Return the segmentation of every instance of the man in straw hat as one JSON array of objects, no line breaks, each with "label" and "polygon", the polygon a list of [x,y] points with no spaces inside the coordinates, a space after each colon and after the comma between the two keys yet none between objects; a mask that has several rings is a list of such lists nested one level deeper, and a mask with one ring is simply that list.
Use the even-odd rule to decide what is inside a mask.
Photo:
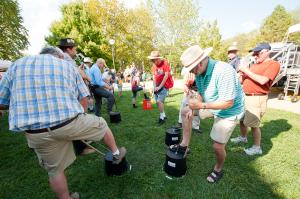
[{"label": "man in straw hat", "polygon": [[149,57],[147,58],[150,59],[153,63],[152,71],[153,77],[153,82],[155,98],[160,114],[158,122],[158,124],[163,124],[167,118],[165,113],[164,110],[164,101],[168,94],[169,85],[169,81],[173,81],[169,78],[172,78],[170,73],[171,69],[171,68],[167,61],[162,59],[162,58],[159,53],[159,51],[152,51]]},{"label": "man in straw hat", "polygon": [[[176,151],[185,155],[187,153],[191,135],[192,122],[193,116],[196,111],[209,109],[214,117],[214,123],[210,135],[213,141],[213,146],[216,157],[216,163],[212,171],[207,178],[208,181],[212,183],[218,182],[221,178],[223,174],[222,170],[226,155],[225,146],[229,138],[237,123],[244,113],[244,95],[236,73],[232,66],[226,63],[209,58],[208,55],[212,50],[212,48],[202,49],[197,45],[190,47],[184,51],[180,58],[183,65],[184,66],[183,73],[194,73],[196,76],[196,83],[198,92],[192,93],[190,92],[187,106],[182,110],[183,128],[183,137],[182,142],[178,145],[174,145],[170,147],[172,151]],[[194,77],[192,74],[190,78]]]},{"label": "man in straw hat", "polygon": [[236,137],[231,139],[232,142],[237,143],[247,143],[247,139],[248,127],[250,127],[253,134],[254,141],[254,145],[249,148],[244,150],[247,155],[258,155],[262,154],[261,143],[261,131],[259,127],[260,125],[261,119],[265,112],[267,107],[268,93],[270,92],[271,86],[273,81],[277,75],[280,69],[280,64],[270,58],[270,54],[271,46],[267,43],[263,42],[258,44],[257,46],[250,51],[255,58],[255,62],[250,68],[246,66],[240,66],[239,70],[242,74],[242,79],[243,89],[245,93],[245,115],[243,119],[240,123],[241,136]]},{"label": "man in straw hat", "polygon": [[238,50],[236,42],[234,42],[234,44],[230,46],[229,45],[228,52],[228,59],[229,59],[228,63],[233,66],[233,68],[237,71],[238,71],[238,67],[240,63],[240,58],[237,53],[238,53],[239,50]]}]

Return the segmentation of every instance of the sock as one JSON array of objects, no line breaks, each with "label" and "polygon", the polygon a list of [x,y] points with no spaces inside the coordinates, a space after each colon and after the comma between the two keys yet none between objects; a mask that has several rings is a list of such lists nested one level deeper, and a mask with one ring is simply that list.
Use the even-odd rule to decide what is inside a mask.
[{"label": "sock", "polygon": [[160,113],[160,119],[162,119],[163,121],[164,117],[163,113]]},{"label": "sock", "polygon": [[166,116],[165,112],[163,112],[161,113],[164,118],[166,117]]},{"label": "sock", "polygon": [[253,148],[258,149],[260,149],[260,146],[253,145]]},{"label": "sock", "polygon": [[120,153],[118,149],[116,151],[111,154],[113,155],[119,155]]}]

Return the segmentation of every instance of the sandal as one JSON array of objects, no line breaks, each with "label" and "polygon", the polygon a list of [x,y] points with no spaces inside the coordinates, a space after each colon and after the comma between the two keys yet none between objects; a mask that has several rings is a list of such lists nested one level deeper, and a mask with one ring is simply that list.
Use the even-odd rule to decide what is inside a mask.
[{"label": "sandal", "polygon": [[223,171],[218,172],[214,170],[209,174],[208,178],[207,176],[207,181],[210,183],[216,183],[221,179],[223,175]]}]

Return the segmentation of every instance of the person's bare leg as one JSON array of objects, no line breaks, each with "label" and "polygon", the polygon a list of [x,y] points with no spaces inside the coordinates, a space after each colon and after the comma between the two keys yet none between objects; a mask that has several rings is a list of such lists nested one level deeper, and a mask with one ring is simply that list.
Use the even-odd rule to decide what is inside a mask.
[{"label": "person's bare leg", "polygon": [[252,127],[251,130],[253,134],[254,144],[256,146],[260,146],[261,144],[261,131],[259,127]]},{"label": "person's bare leg", "polygon": [[221,171],[223,167],[225,161],[226,155],[225,144],[217,143],[219,142],[214,142],[213,146],[216,157],[216,164],[214,168],[217,172]]},{"label": "person's bare leg", "polygon": [[65,175],[63,170],[63,172],[60,173],[54,176],[49,177],[49,183],[51,188],[56,194],[59,199],[70,199],[70,196],[68,188],[67,180]]},{"label": "person's bare leg", "polygon": [[192,124],[193,116],[192,116],[188,118],[187,119],[187,115],[191,110],[187,107],[186,107],[182,109],[181,113],[182,121],[183,133],[183,137],[182,141],[180,145],[183,146],[189,146],[191,136],[192,128]]},{"label": "person's bare leg", "polygon": [[[213,147],[216,157],[216,163],[214,167],[214,170],[218,172],[220,172],[222,170],[226,157],[226,155],[225,144],[217,143],[219,142],[214,142]],[[214,179],[212,177],[208,176],[207,179],[210,182],[214,182]]]},{"label": "person's bare leg", "polygon": [[248,129],[248,127],[244,125],[243,121],[241,121],[240,124],[240,132],[242,137],[247,137]]},{"label": "person's bare leg", "polygon": [[112,152],[118,151],[116,150],[118,149],[113,135],[110,129],[108,129],[108,130],[105,134],[103,138],[103,140],[106,146],[108,146]]},{"label": "person's bare leg", "polygon": [[162,102],[158,101],[157,104],[160,114],[161,113],[165,112],[164,111],[164,104]]}]

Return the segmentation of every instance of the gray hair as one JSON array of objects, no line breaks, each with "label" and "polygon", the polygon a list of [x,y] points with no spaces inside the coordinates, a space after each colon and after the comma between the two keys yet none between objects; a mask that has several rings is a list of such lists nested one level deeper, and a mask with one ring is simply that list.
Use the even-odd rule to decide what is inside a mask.
[{"label": "gray hair", "polygon": [[64,57],[63,52],[62,50],[56,47],[52,46],[45,46],[47,47],[43,47],[40,53],[41,54],[49,54],[54,56],[58,58],[62,58]]}]

